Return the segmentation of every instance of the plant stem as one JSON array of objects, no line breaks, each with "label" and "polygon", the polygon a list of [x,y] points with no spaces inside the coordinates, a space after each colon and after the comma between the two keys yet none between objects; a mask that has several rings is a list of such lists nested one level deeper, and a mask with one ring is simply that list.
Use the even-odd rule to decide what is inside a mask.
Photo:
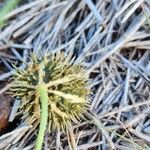
[{"label": "plant stem", "polygon": [[9,12],[18,4],[19,0],[6,0],[3,8],[1,9],[0,14],[0,26],[1,28],[4,24],[6,20],[4,19]]},{"label": "plant stem", "polygon": [[40,121],[40,125],[38,134],[36,143],[35,150],[40,150],[42,149],[42,145],[44,140],[44,137],[46,129],[48,117],[48,94],[47,89],[45,85],[39,85],[37,89],[38,94],[39,94],[41,106],[41,110]]}]

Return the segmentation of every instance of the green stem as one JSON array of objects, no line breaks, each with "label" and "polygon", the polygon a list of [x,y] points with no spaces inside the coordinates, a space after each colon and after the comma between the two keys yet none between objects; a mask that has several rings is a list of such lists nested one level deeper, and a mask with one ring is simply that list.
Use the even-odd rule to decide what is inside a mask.
[{"label": "green stem", "polygon": [[41,110],[40,121],[40,125],[38,134],[36,143],[35,150],[40,150],[42,149],[42,145],[44,140],[44,137],[46,129],[48,117],[48,94],[47,89],[45,85],[39,85],[37,89],[38,94],[39,94],[41,105]]},{"label": "green stem", "polygon": [[5,19],[6,15],[18,4],[19,0],[6,0],[3,8],[1,9],[0,14],[0,26],[2,27],[4,24],[6,20]]}]

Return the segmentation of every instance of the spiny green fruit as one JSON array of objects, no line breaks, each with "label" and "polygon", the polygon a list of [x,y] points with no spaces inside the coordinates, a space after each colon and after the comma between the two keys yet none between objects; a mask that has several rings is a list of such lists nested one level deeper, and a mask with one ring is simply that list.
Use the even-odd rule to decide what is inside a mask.
[{"label": "spiny green fruit", "polygon": [[22,103],[20,107],[20,111],[24,113],[25,119],[27,119],[34,116],[35,118],[40,120],[40,127],[37,139],[36,150],[41,150],[46,127],[50,130],[54,130],[59,128],[65,132],[65,130],[68,126],[72,124],[72,122],[76,123],[82,118],[88,107],[88,103],[87,96],[89,94],[88,83],[88,78],[85,70],[81,65],[77,64],[73,64],[71,61],[71,57],[65,57],[64,53],[60,52],[61,53],[50,54],[45,56],[41,59],[37,58],[35,55],[31,54],[31,62],[26,67],[26,69],[16,69],[16,73],[13,78],[14,80],[10,90],[10,94],[15,97],[21,97]]}]

